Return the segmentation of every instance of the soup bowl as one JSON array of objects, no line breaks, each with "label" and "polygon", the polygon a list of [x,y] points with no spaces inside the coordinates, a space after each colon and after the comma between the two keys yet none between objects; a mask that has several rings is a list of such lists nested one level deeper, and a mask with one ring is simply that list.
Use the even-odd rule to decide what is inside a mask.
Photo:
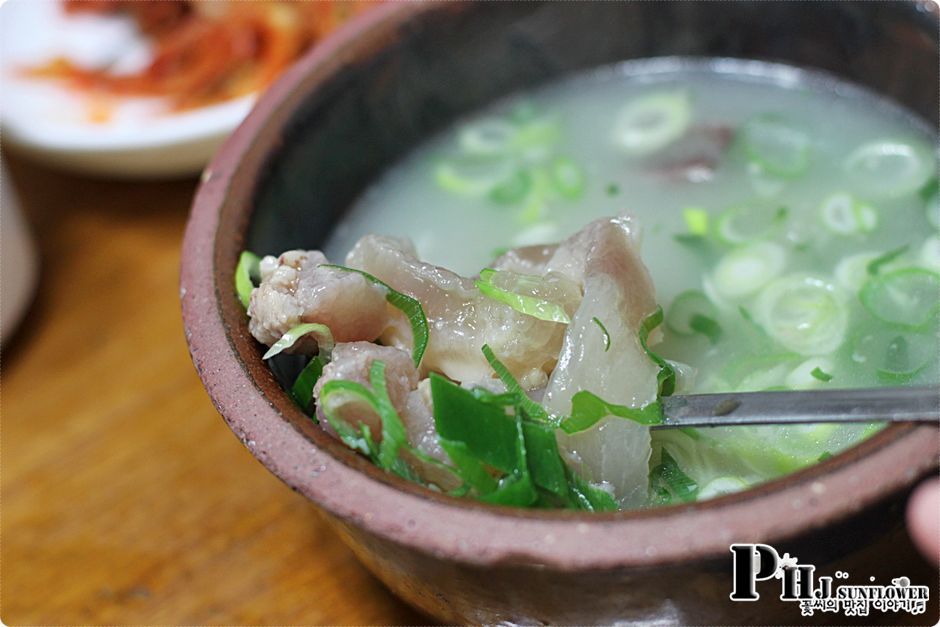
[{"label": "soup bowl", "polygon": [[[205,170],[184,239],[181,290],[185,331],[194,363],[216,407],[237,436],[268,469],[315,504],[363,563],[397,594],[432,617],[451,623],[609,623],[618,622],[735,623],[820,621],[801,617],[798,604],[782,602],[770,586],[756,603],[732,602],[732,543],[766,543],[830,575],[839,568],[860,578],[902,576],[935,589],[937,573],[915,555],[903,530],[903,504],[920,479],[936,472],[939,439],[933,426],[895,425],[822,463],[740,493],[688,505],[599,514],[502,508],[441,495],[383,472],[320,429],[293,404],[248,331],[245,314],[232,286],[238,254],[246,248],[262,253],[320,246],[353,202],[384,169],[459,116],[507,94],[578,71],[623,60],[658,56],[725,57],[767,60],[821,69],[895,99],[926,120],[937,120],[938,8],[931,2],[772,2],[676,3],[391,3],[363,16],[304,58],[271,89]],[[932,624],[938,616],[934,598],[925,614],[909,619]],[[893,622],[903,615],[872,610],[871,621]]]}]

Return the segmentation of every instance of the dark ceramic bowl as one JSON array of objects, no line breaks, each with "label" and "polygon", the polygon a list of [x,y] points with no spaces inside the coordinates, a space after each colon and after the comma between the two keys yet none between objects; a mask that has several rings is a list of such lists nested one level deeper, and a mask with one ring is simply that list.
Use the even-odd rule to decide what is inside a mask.
[{"label": "dark ceramic bowl", "polygon": [[[934,427],[893,426],[858,446],[823,463],[742,493],[692,505],[600,515],[506,509],[444,497],[385,474],[320,430],[294,406],[262,359],[232,287],[237,256],[244,247],[271,254],[293,247],[317,248],[361,191],[406,152],[462,114],[507,94],[575,71],[626,59],[670,55],[754,58],[820,68],[896,99],[927,120],[938,119],[938,9],[930,2],[761,2],[492,3],[388,4],[352,24],[299,62],[263,99],[205,171],[184,241],[181,294],[186,333],[194,362],[216,406],[235,433],[267,468],[318,506],[361,560],[399,596],[431,615],[446,622],[597,623],[648,621],[707,623],[801,622],[798,605],[773,600],[780,592],[769,586],[759,603],[731,603],[731,542],[766,542],[831,575],[838,567],[860,578],[905,575],[936,590],[937,575],[913,553],[903,531],[902,506],[912,486],[937,469],[938,435]],[[934,604],[914,622],[934,623],[938,613]],[[874,622],[895,622],[898,614],[874,614]]]}]

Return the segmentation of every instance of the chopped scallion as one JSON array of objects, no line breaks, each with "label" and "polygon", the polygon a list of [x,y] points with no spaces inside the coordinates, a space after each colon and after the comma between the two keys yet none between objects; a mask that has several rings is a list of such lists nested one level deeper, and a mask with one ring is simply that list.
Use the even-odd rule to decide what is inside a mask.
[{"label": "chopped scallion", "polygon": [[874,258],[867,264],[866,269],[868,275],[874,276],[878,274],[882,267],[898,258],[906,252],[909,248],[909,244],[904,245],[888,251]]},{"label": "chopped scallion", "polygon": [[[480,272],[480,279],[475,281],[475,285],[483,295],[506,305],[519,312],[541,320],[566,324],[570,323],[570,318],[562,305],[530,295],[508,290],[496,286],[493,282],[499,271],[487,268]],[[520,280],[524,281],[528,277],[520,274]],[[537,280],[539,277],[530,277]]]},{"label": "chopped scallion", "polygon": [[519,396],[519,403],[529,417],[536,420],[546,421],[549,419],[548,412],[539,404],[529,398],[514,376],[510,373],[508,369],[496,356],[492,349],[487,345],[483,345],[482,351],[486,359],[500,380],[506,387],[508,391]]},{"label": "chopped scallion", "polygon": [[317,323],[303,323],[292,328],[282,335],[282,337],[273,344],[263,356],[265,360],[269,359],[285,350],[290,348],[301,338],[308,335],[314,335],[318,345],[319,353],[323,355],[328,355],[332,350],[334,346],[334,340],[330,329],[325,325]]},{"label": "chopped scallion", "polygon": [[235,271],[235,285],[237,294],[246,311],[250,302],[250,296],[256,285],[260,280],[260,257],[252,252],[246,250],[241,253]]},{"label": "chopped scallion", "polygon": [[605,352],[609,351],[611,343],[610,335],[605,326],[597,317],[592,317],[592,321],[599,327],[602,332],[604,336],[605,344]]},{"label": "chopped scallion", "polygon": [[322,373],[323,368],[326,363],[326,359],[321,354],[313,357],[303,369],[294,382],[291,389],[291,396],[304,412],[313,415],[311,412],[311,404],[313,397],[313,390]]},{"label": "chopped scallion", "polygon": [[657,400],[639,408],[631,407],[607,402],[596,395],[586,390],[581,390],[573,395],[571,415],[562,419],[560,425],[562,430],[570,434],[579,432],[588,429],[607,416],[615,416],[633,421],[641,425],[648,426],[662,423],[663,417],[663,411],[661,403]]},{"label": "chopped scallion", "polygon": [[701,236],[707,235],[709,230],[709,215],[707,210],[699,207],[687,207],[682,210],[684,220],[688,229],[689,234]]},{"label": "chopped scallion", "polygon": [[674,393],[676,382],[676,374],[674,368],[663,358],[649,348],[648,344],[649,334],[663,322],[664,315],[662,307],[658,306],[654,312],[645,318],[641,324],[639,332],[639,340],[642,347],[650,359],[656,363],[660,369],[657,378],[659,396],[668,396]]}]

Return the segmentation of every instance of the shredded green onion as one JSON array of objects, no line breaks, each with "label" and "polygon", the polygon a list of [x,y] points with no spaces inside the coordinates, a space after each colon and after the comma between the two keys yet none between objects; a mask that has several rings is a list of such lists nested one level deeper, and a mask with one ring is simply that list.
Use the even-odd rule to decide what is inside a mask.
[{"label": "shredded green onion", "polygon": [[824,372],[821,368],[817,367],[812,370],[810,374],[815,378],[819,380],[824,382],[828,382],[833,379],[833,375]]}]

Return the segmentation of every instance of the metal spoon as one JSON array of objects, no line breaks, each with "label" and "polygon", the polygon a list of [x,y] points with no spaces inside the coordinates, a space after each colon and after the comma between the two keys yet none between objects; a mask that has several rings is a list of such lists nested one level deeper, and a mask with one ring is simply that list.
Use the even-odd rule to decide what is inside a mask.
[{"label": "metal spoon", "polygon": [[709,427],[739,425],[773,425],[819,423],[917,422],[940,424],[940,386],[917,387],[729,393],[671,396],[663,398],[664,422],[652,429],[688,427]]}]

